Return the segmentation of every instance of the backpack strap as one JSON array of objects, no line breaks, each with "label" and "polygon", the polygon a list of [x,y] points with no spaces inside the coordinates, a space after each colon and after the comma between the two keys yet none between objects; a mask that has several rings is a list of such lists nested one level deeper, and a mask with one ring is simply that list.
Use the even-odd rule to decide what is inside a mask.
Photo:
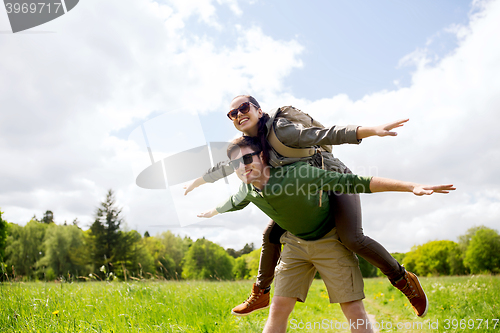
[{"label": "backpack strap", "polygon": [[277,137],[273,127],[270,128],[267,139],[273,149],[281,155],[287,157],[296,158],[300,158],[313,156],[316,152],[316,148],[313,147],[309,148],[295,148],[289,147],[283,144]]}]

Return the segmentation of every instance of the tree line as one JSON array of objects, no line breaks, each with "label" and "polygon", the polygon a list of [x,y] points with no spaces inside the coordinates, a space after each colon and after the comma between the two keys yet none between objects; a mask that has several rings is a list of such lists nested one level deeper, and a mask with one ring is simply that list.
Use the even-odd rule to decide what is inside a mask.
[{"label": "tree line", "polygon": [[[35,215],[25,226],[5,222],[0,211],[0,256],[1,274],[0,281],[51,280],[117,280],[157,279],[172,280],[191,279],[226,280],[254,278],[257,274],[260,255],[260,249],[255,249],[253,244],[247,244],[240,250],[226,249],[204,238],[194,241],[190,238],[176,235],[169,231],[152,236],[146,231],[142,236],[136,230],[125,231],[122,226],[123,220],[122,211],[116,204],[113,191],[109,190],[105,199],[95,211],[93,224],[86,230],[81,229],[77,218],[70,224],[58,225],[54,223],[54,213],[47,210],[42,219],[38,220]],[[443,275],[456,275],[484,273],[500,274],[500,236],[498,231],[482,226],[470,229],[456,241],[438,240],[415,246],[408,253],[393,253],[394,257],[409,270],[420,276]],[[361,271],[366,278],[381,275],[378,269],[359,257]]]},{"label": "tree line", "polygon": [[[409,252],[405,253],[393,253],[394,258],[404,265],[407,270],[421,276],[461,275],[474,274],[496,274],[500,273],[500,236],[498,231],[484,226],[471,227],[464,235],[459,236],[457,242],[446,240],[439,240],[431,241],[421,245],[413,246]],[[383,276],[381,272],[362,258],[359,258],[362,272],[364,277]]]},{"label": "tree line", "polygon": [[66,280],[105,280],[164,279],[168,280],[197,279],[228,280],[238,278],[248,277],[250,273],[238,265],[241,256],[256,250],[253,245],[246,244],[244,248],[238,251],[224,248],[204,238],[194,241],[190,238],[178,236],[169,231],[151,237],[147,231],[142,235],[135,230],[125,231],[122,226],[123,220],[122,211],[116,204],[113,191],[109,190],[104,201],[99,205],[94,215],[94,221],[88,230],[82,230],[77,219],[69,224],[59,225],[54,223],[54,213],[48,210],[40,220],[35,216],[24,226],[5,222],[0,211],[0,250],[1,280],[44,280],[49,281],[57,279]]}]

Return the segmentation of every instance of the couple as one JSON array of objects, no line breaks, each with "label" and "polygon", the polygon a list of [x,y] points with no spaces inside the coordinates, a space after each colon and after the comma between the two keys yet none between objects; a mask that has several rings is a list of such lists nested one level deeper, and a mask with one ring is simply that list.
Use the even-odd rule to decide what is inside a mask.
[{"label": "couple", "polygon": [[[424,316],[429,305],[417,278],[407,271],[378,243],[363,235],[360,217],[359,197],[355,194],[330,194],[329,199],[326,191],[332,189],[339,191],[356,191],[411,190],[415,184],[396,182],[387,184],[395,187],[377,188],[379,180],[353,176],[328,173],[308,165],[321,166],[328,170],[349,173],[348,169],[328,152],[304,153],[301,157],[302,149],[295,149],[293,157],[285,156],[289,152],[269,146],[268,135],[272,131],[280,142],[289,147],[298,148],[332,144],[359,143],[361,139],[375,135],[381,136],[396,135],[391,130],[402,125],[406,120],[375,127],[360,127],[354,126],[323,128],[314,127],[305,128],[279,116],[280,109],[275,110],[269,115],[263,112],[255,99],[249,96],[238,96],[232,102],[232,108],[228,115],[236,128],[248,136],[254,137],[259,145],[249,149],[253,152],[243,154],[233,148],[229,155],[233,161],[243,155],[244,166],[232,164],[243,172],[237,173],[248,185],[241,188],[249,191],[239,193],[240,198],[232,197],[233,201],[229,201],[227,207],[233,209],[240,208],[251,199],[278,223],[271,221],[265,232],[258,278],[249,300],[233,309],[233,314],[244,315],[258,309],[267,307],[269,303],[269,286],[274,276],[274,269],[280,255],[280,240],[286,244],[277,276],[275,297],[268,324],[286,327],[286,321],[296,299],[304,300],[310,283],[309,276],[314,268],[300,275],[303,281],[296,278],[290,283],[286,282],[289,265],[297,266],[287,259],[290,251],[315,243],[322,243],[333,251],[327,259],[335,260],[326,267],[348,267],[352,280],[351,290],[331,284],[328,290],[338,289],[347,295],[330,294],[331,301],[340,302],[347,318],[360,318],[364,312],[361,301],[363,297],[362,282],[354,255],[344,247],[357,253],[382,270],[396,287],[405,293],[419,316]],[[220,164],[185,188],[187,193],[204,182],[212,182],[234,171],[229,165]],[[296,181],[312,181],[320,191],[314,195],[298,190],[294,192],[290,185],[294,183],[290,178],[293,170],[305,171],[307,167],[306,175],[298,174]],[[273,196],[272,187],[265,188],[271,178],[279,184],[283,181],[292,181],[284,184],[291,194],[297,192],[297,196],[275,195],[274,199],[280,204],[275,207],[265,202]],[[433,188],[438,192],[445,193],[453,188],[449,186]],[[418,187],[418,194],[430,194],[431,190]],[[309,257],[299,259],[300,263],[315,262]],[[208,218],[214,211],[199,215]],[[283,168],[266,168],[267,164],[273,167],[286,166]],[[321,264],[315,263],[316,267],[321,271]],[[325,280],[327,275],[326,271],[321,275]],[[363,185],[353,188],[353,183]],[[346,280],[337,276],[336,281]],[[299,161],[308,163],[290,164]],[[296,281],[301,285],[293,286]],[[293,290],[287,291],[289,285]],[[276,207],[283,209],[277,212]]]}]

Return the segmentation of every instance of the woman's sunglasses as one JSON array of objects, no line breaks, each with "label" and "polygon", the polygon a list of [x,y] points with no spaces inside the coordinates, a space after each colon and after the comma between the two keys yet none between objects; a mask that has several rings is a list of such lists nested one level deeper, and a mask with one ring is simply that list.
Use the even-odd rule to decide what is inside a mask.
[{"label": "woman's sunglasses", "polygon": [[241,162],[243,162],[245,166],[246,165],[251,164],[253,161],[253,156],[258,154],[261,152],[259,151],[260,152],[255,152],[247,154],[244,155],[239,158],[230,161],[229,163],[236,171],[239,167]]},{"label": "woman's sunglasses", "polygon": [[252,103],[247,101],[247,102],[242,103],[238,108],[233,109],[230,111],[229,111],[227,115],[230,120],[233,120],[237,118],[238,112],[245,114],[249,112],[250,110],[250,104],[257,108],[258,110],[258,107]]}]

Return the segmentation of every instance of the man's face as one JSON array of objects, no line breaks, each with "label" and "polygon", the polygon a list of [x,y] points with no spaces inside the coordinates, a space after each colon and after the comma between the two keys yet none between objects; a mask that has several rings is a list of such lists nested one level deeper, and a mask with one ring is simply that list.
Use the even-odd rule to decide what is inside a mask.
[{"label": "man's face", "polygon": [[[242,160],[239,165],[235,171],[239,179],[245,183],[250,184],[255,181],[259,181],[262,179],[264,171],[264,165],[262,162],[260,154],[251,156],[253,162],[245,165]],[[251,154],[255,152],[252,148],[248,147],[244,147],[239,150],[241,151],[235,150],[231,155],[231,160],[235,160],[247,154]]]}]

